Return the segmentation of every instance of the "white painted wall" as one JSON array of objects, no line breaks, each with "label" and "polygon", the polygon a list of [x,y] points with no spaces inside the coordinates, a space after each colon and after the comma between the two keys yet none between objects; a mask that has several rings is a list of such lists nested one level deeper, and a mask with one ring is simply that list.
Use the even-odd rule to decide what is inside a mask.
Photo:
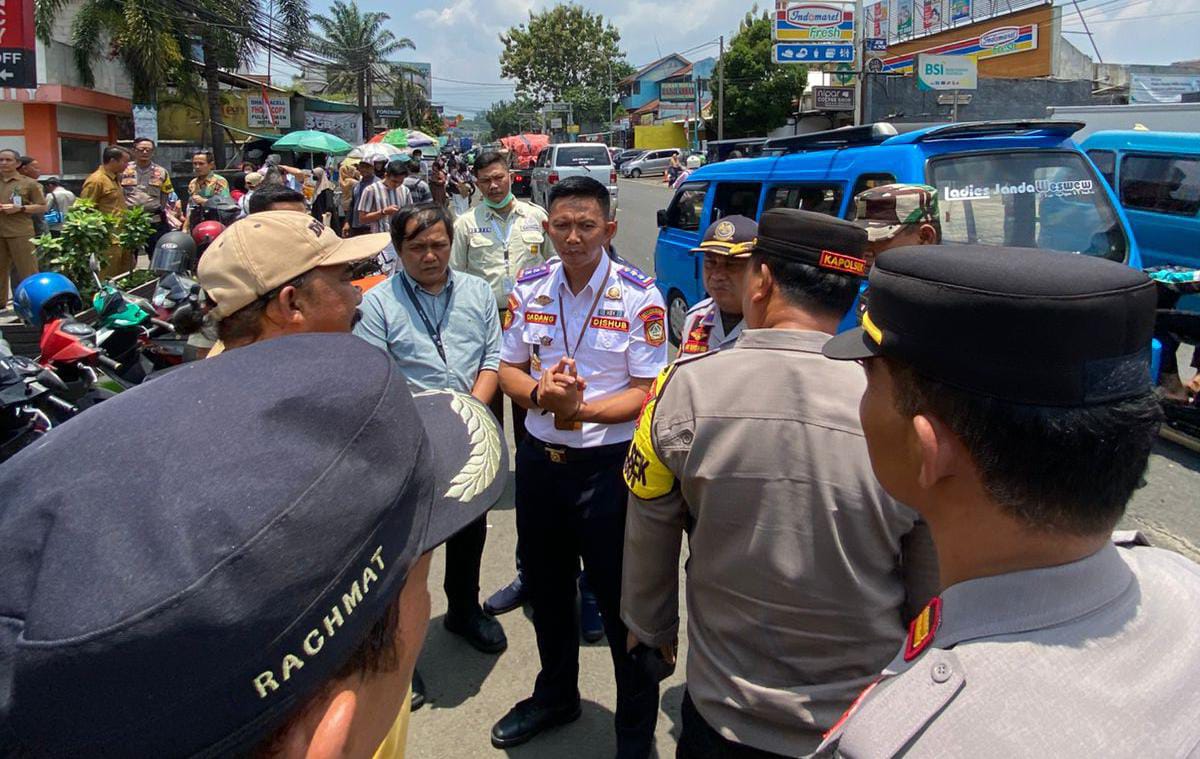
[{"label": "white painted wall", "polygon": [[106,138],[108,134],[107,123],[107,116],[100,112],[59,105],[57,109],[58,128],[60,132],[67,133],[81,134]]},{"label": "white painted wall", "polygon": [[24,129],[24,111],[22,103],[12,102],[0,102],[0,129],[10,129],[19,130]]}]

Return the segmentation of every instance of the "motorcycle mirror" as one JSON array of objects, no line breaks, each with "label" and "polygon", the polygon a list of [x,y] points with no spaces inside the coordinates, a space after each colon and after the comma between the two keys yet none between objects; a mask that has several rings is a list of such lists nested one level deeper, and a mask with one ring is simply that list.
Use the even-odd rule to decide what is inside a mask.
[{"label": "motorcycle mirror", "polygon": [[88,265],[89,269],[93,274],[98,275],[100,271],[100,267],[97,259],[94,254],[89,254]]}]

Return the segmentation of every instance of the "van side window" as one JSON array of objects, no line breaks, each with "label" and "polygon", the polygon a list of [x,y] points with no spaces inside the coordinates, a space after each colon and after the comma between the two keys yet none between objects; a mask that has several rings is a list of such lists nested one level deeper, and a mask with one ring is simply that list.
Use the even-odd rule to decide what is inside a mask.
[{"label": "van side window", "polygon": [[698,232],[708,187],[707,183],[685,183],[676,194],[667,212],[669,227]]},{"label": "van side window", "polygon": [[846,213],[846,218],[853,219],[856,213],[856,209],[853,200],[859,193],[879,186],[896,183],[896,179],[894,175],[886,173],[877,173],[875,174],[866,174],[862,175],[856,180],[851,197],[851,202],[848,207]]},{"label": "van side window", "polygon": [[803,185],[780,185],[770,188],[764,209],[779,208],[796,208],[836,216],[839,212],[842,199],[843,187],[838,184],[805,184]]},{"label": "van side window", "polygon": [[1088,150],[1087,155],[1093,162],[1110,187],[1115,187],[1115,171],[1116,169],[1114,152],[1106,150]]},{"label": "van side window", "polygon": [[761,188],[761,184],[756,182],[748,183],[718,183],[714,198],[712,220],[716,220],[730,215],[741,215],[751,219],[757,219],[757,212]]},{"label": "van side window", "polygon": [[1174,156],[1126,155],[1121,162],[1120,196],[1122,204],[1128,208],[1175,215],[1194,216],[1200,211],[1200,159]]}]

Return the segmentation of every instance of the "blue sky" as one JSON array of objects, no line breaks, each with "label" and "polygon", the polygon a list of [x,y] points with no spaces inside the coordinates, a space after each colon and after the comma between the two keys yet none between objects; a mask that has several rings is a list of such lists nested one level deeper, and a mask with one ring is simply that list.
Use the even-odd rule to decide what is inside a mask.
[{"label": "blue sky", "polygon": [[[498,99],[511,97],[513,87],[505,85],[499,76],[500,32],[527,19],[528,13],[555,5],[547,0],[359,0],[361,8],[389,13],[388,27],[398,36],[407,36],[417,44],[415,51],[406,51],[402,59],[432,62],[434,81],[433,101],[446,105],[447,113],[480,111]],[[729,37],[750,5],[719,0],[601,0],[583,4],[613,22],[621,33],[623,47],[631,64],[641,65],[671,51],[689,51],[686,56],[693,60],[717,54],[716,36],[723,34]],[[1163,64],[1177,60],[1200,58],[1200,0],[1079,0],[1105,62]],[[1064,29],[1082,29],[1071,3],[1065,4]],[[1078,47],[1092,55],[1090,42],[1083,35],[1071,34],[1067,37]],[[311,11],[319,13],[328,8],[329,0],[310,0]],[[290,70],[286,68],[272,73],[283,81]]]}]

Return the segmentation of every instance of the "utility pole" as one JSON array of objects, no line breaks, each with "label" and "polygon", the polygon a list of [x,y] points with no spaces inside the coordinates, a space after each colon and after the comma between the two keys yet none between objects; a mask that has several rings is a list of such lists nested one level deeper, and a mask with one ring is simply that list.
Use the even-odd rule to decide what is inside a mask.
[{"label": "utility pole", "polygon": [[855,80],[855,91],[853,124],[856,126],[861,124],[863,119],[863,98],[866,78],[865,55],[864,51],[865,47],[864,22],[863,16],[864,8],[863,0],[855,0],[853,34],[855,54],[858,60],[857,65],[859,70]]},{"label": "utility pole", "polygon": [[724,84],[725,80],[724,59],[724,38],[722,34],[719,38],[718,83],[718,140],[724,140]]},{"label": "utility pole", "polygon": [[[272,53],[271,49],[272,43],[273,11],[273,0],[269,0],[267,16],[267,34],[268,38],[267,45],[267,79],[269,84],[271,80],[271,75]],[[266,106],[269,112],[270,105],[267,102]]]}]

